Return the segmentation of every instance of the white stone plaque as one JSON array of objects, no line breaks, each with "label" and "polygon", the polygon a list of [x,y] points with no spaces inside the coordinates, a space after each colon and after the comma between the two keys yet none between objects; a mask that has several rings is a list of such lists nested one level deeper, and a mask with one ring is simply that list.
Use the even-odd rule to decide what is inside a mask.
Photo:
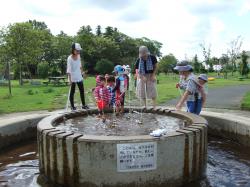
[{"label": "white stone plaque", "polygon": [[153,170],[157,168],[157,143],[155,142],[147,142],[145,143],[141,143],[121,144],[117,144],[117,171],[120,172],[140,171]]}]

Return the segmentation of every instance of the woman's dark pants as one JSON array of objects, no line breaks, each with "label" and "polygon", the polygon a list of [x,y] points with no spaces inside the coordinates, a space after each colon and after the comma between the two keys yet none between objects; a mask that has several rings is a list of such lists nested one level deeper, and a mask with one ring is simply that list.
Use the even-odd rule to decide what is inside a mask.
[{"label": "woman's dark pants", "polygon": [[85,106],[85,101],[84,90],[83,81],[79,81],[81,82],[72,82],[71,86],[70,95],[70,99],[69,97],[71,106],[72,108],[76,107],[74,105],[74,98],[76,83],[79,89],[80,93],[80,94],[82,105],[83,106]]}]

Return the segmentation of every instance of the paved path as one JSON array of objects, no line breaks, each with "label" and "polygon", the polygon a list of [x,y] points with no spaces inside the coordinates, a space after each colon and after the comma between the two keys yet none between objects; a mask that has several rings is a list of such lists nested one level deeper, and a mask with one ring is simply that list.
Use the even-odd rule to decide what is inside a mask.
[{"label": "paved path", "polygon": [[[250,85],[238,85],[236,86],[226,86],[228,87],[210,89],[208,92],[208,97],[206,105],[207,108],[228,109],[240,109],[242,99],[246,93],[246,92],[250,91]],[[167,105],[175,106],[179,98],[171,100],[168,103],[167,101]]]}]

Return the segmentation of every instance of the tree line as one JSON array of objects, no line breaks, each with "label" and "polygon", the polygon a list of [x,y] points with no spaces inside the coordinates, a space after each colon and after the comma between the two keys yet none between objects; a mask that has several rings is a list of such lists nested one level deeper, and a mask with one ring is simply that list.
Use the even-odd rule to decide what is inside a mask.
[{"label": "tree line", "polygon": [[162,46],[160,42],[144,37],[140,38],[133,38],[119,31],[117,28],[109,26],[103,29],[99,24],[94,30],[89,25],[83,26],[80,28],[75,36],[70,36],[62,31],[57,35],[53,35],[45,22],[41,22],[34,20],[30,20],[25,22],[10,24],[7,28],[0,28],[0,75],[8,76],[6,68],[9,62],[15,79],[19,79],[21,85],[23,82],[23,78],[45,78],[49,76],[54,76],[65,75],[66,71],[67,56],[71,53],[71,46],[73,42],[77,42],[81,44],[83,51],[81,55],[84,63],[84,68],[88,74],[105,73],[112,71],[113,67],[118,64],[126,64],[133,65],[138,55],[138,47],[141,45],[146,45],[152,53],[158,57],[162,55],[160,51]]}]

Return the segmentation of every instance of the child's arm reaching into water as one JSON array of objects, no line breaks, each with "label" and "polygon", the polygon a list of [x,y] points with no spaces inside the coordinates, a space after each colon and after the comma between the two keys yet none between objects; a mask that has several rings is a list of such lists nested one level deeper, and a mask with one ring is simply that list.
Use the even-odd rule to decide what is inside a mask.
[{"label": "child's arm reaching into water", "polygon": [[182,97],[181,98],[181,99],[176,106],[177,111],[178,110],[182,110],[181,109],[184,103],[187,99],[188,97],[191,93],[189,91],[185,91]]}]

